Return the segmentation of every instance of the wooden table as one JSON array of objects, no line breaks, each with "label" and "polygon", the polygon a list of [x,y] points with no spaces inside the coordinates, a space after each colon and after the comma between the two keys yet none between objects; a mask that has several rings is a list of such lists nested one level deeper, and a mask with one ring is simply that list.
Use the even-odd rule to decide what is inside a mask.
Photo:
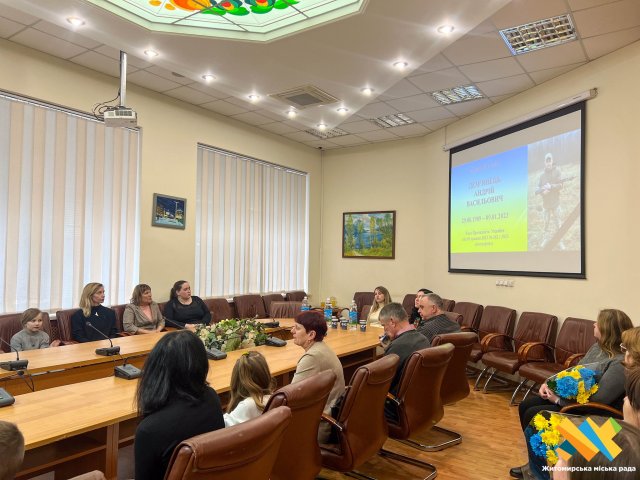
[{"label": "wooden table", "polygon": [[[14,405],[0,409],[0,419],[16,423],[24,435],[27,450],[22,470],[17,478],[28,478],[50,471],[56,471],[56,478],[65,478],[94,469],[101,469],[109,479],[117,478],[117,466],[118,448],[130,444],[133,440],[137,419],[134,401],[137,380],[129,381],[111,376],[88,381],[66,385],[16,396],[16,401]],[[375,359],[375,348],[378,343],[378,330],[363,332],[330,329],[325,341],[340,357],[346,372]],[[255,347],[267,358],[271,372],[280,385],[288,383],[304,350],[289,341],[285,347]],[[236,360],[245,350],[229,352],[227,359],[220,361],[210,361],[208,380],[224,401],[228,394],[231,371]],[[158,337],[149,334],[143,337]]]}]

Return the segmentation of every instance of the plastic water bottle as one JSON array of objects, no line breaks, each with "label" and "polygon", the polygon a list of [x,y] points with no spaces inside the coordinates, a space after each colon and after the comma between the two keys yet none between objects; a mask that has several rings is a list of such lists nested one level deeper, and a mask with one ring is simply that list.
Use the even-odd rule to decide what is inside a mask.
[{"label": "plastic water bottle", "polygon": [[308,303],[308,298],[305,296],[303,299],[301,306],[301,311],[306,311],[310,310],[309,301]]},{"label": "plastic water bottle", "polygon": [[331,299],[327,298],[325,303],[324,312],[325,321],[330,322],[331,320],[332,314],[332,310]]},{"label": "plastic water bottle", "polygon": [[356,300],[352,300],[351,305],[349,311],[349,317],[350,329],[352,330],[356,330],[358,325],[358,316],[357,305],[355,301]]}]

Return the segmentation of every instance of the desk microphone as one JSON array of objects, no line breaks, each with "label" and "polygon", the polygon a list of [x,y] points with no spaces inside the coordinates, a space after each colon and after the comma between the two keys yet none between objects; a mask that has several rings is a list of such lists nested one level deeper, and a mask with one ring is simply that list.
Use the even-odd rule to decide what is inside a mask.
[{"label": "desk microphone", "polygon": [[0,341],[4,344],[8,346],[11,350],[16,352],[16,360],[14,361],[0,362],[0,368],[10,371],[22,370],[26,369],[28,364],[28,360],[20,360],[19,355],[19,351],[13,347],[7,342],[4,339],[0,338]]},{"label": "desk microphone", "polygon": [[[227,358],[227,353],[213,347],[209,348],[205,346],[206,353],[208,358],[214,360],[221,360]],[[165,322],[168,322],[177,328],[181,330],[185,330],[187,328],[175,321],[165,317]]]},{"label": "desk microphone", "polygon": [[94,351],[97,355],[106,356],[110,356],[114,355],[119,354],[120,350],[120,346],[114,346],[111,339],[101,331],[94,326],[89,321],[85,321],[85,325],[93,329],[110,342],[110,347],[102,348],[98,348]]}]

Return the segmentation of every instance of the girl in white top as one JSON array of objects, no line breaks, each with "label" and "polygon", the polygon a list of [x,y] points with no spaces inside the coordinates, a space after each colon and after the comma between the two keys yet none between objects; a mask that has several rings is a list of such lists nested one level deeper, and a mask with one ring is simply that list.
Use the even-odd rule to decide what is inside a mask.
[{"label": "girl in white top", "polygon": [[232,426],[257,417],[262,414],[264,408],[275,386],[274,380],[271,376],[269,368],[265,358],[261,353],[254,351],[249,351],[242,354],[234,366],[231,377],[230,392],[230,400],[224,417],[225,427]]},{"label": "girl in white top", "polygon": [[374,326],[382,326],[379,322],[379,314],[381,309],[392,302],[389,292],[385,287],[381,286],[375,288],[374,293],[374,301],[369,313],[367,320],[368,324]]}]

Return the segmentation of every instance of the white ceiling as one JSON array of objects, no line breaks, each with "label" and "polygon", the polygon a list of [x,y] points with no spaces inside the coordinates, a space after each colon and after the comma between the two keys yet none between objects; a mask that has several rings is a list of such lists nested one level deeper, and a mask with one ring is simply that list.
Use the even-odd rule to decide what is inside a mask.
[{"label": "white ceiling", "polygon": [[[437,0],[367,1],[362,13],[267,43],[216,39],[151,32],[81,0],[20,0],[0,0],[0,37],[70,61],[117,78],[119,74],[119,49],[129,53],[128,81],[313,147],[336,148],[424,135],[640,39],[640,0]],[[577,41],[513,57],[497,30],[562,14],[570,12],[579,36]],[[294,120],[286,118],[287,105],[266,96],[309,83],[340,99],[341,103],[302,110]],[[474,83],[486,98],[448,106],[438,105],[428,92]],[[405,113],[417,123],[383,130],[368,119],[395,113]],[[349,134],[324,140],[306,132],[322,122],[330,128],[338,127]],[[435,29],[441,24],[454,24],[455,33],[441,36]],[[75,30],[65,19],[74,14],[87,22]],[[406,71],[397,71],[391,64],[400,59],[410,63]],[[159,56],[149,60],[142,52],[149,47],[159,52]],[[360,91],[365,85],[374,88],[374,95],[365,98]],[[209,84],[201,78],[204,73],[213,73],[218,79]],[[252,104],[246,97],[251,93],[261,94],[261,100]],[[337,114],[336,108],[343,105],[350,109],[347,115]]]}]

